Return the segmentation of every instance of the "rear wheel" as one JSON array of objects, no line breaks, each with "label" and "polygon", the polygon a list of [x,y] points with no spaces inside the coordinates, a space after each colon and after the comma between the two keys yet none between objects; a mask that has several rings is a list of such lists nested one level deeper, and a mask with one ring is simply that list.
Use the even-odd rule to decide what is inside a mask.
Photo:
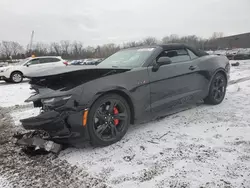
[{"label": "rear wheel", "polygon": [[91,108],[89,114],[87,127],[90,135],[92,145],[105,146],[112,144],[118,141],[126,134],[130,121],[131,116],[130,113],[130,109],[128,104],[124,98],[116,94],[107,94],[107,95],[100,97],[94,104]]},{"label": "rear wheel", "polygon": [[13,72],[10,77],[11,81],[14,83],[18,83],[22,82],[23,78],[23,76],[21,72]]},{"label": "rear wheel", "polygon": [[204,101],[206,104],[210,104],[215,105],[220,104],[223,100],[225,96],[226,92],[226,90],[227,82],[225,77],[224,74],[220,73],[217,73],[212,80],[210,87],[208,96],[204,99]]}]

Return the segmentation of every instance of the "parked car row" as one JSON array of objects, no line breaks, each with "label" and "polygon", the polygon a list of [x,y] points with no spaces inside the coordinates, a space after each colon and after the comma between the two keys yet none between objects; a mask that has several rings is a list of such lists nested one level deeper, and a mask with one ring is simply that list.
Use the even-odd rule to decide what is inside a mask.
[{"label": "parked car row", "polygon": [[248,48],[245,49],[241,48],[235,48],[237,49],[225,50],[207,51],[207,53],[212,54],[221,55],[225,55],[230,60],[245,60],[250,59],[250,49]]}]

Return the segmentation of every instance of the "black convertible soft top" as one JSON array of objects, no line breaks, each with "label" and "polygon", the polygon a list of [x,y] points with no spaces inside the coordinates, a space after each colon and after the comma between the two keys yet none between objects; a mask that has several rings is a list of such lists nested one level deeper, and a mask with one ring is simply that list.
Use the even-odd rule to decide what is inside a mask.
[{"label": "black convertible soft top", "polygon": [[129,48],[124,49],[124,50],[131,49],[136,48],[134,49],[147,48],[158,48],[160,47],[164,49],[165,50],[170,50],[183,49],[181,48],[186,49],[190,49],[193,53],[199,57],[205,56],[208,55],[210,55],[204,51],[200,50],[197,49],[185,44],[181,43],[167,43],[169,44],[157,45],[151,45],[141,46]]},{"label": "black convertible soft top", "polygon": [[200,50],[197,49],[185,44],[179,43],[168,43],[170,44],[160,45],[159,46],[166,50],[170,50],[181,49],[181,48],[185,49],[189,49],[199,57],[205,56],[206,55],[210,55],[204,51]]}]

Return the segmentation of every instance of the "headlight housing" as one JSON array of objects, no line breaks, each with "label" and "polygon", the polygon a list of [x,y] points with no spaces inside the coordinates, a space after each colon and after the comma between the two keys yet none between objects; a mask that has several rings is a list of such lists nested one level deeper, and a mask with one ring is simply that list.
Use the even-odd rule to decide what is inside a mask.
[{"label": "headlight housing", "polygon": [[9,67],[5,68],[0,69],[0,72],[5,72],[11,68]]},{"label": "headlight housing", "polygon": [[67,103],[67,102],[72,96],[70,95],[66,95],[68,96],[53,97],[51,98],[41,99],[42,104],[45,106],[50,107],[59,107]]}]

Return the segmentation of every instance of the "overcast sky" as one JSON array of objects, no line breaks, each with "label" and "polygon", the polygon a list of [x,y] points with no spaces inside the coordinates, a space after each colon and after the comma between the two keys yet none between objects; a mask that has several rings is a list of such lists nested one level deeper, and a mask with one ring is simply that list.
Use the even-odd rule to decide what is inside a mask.
[{"label": "overcast sky", "polygon": [[204,37],[210,37],[213,31],[222,32],[227,35],[250,32],[250,0],[0,0],[0,40],[14,40],[24,44],[29,43],[31,31],[35,29],[35,35],[34,40],[37,42],[48,42],[64,40],[78,40],[83,42],[87,45],[92,45],[108,43],[120,43],[135,40],[139,40],[149,36],[153,36],[160,39],[165,36],[171,34],[186,35],[198,35]]}]

